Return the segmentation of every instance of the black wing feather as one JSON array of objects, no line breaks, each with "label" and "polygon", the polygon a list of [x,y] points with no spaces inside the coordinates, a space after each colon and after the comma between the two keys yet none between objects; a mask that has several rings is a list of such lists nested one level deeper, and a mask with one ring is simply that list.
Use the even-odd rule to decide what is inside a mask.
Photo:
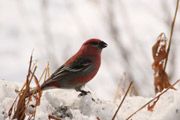
[{"label": "black wing feather", "polygon": [[74,63],[69,66],[67,66],[63,65],[52,74],[49,79],[51,79],[51,80],[63,75],[66,74],[72,73],[79,72],[86,70],[89,66],[91,66],[93,61],[91,60],[93,59],[87,59],[89,58],[85,59],[81,57],[74,62]]}]

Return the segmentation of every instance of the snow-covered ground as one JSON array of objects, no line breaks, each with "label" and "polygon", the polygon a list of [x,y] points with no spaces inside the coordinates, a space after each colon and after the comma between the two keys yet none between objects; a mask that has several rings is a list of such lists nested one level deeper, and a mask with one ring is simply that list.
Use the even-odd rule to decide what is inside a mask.
[{"label": "snow-covered ground", "polygon": [[[101,120],[111,120],[117,108],[119,103],[115,104],[110,101],[106,101],[98,98],[95,93],[96,92],[91,91],[91,94],[82,97],[78,97],[78,93],[73,90],[52,89],[54,90],[49,90],[44,92],[41,99],[41,104],[37,108],[36,116],[35,120],[48,120],[48,115],[53,115],[58,117],[62,117],[62,120],[97,120],[98,117]],[[179,120],[180,116],[180,90],[173,91],[175,90],[170,90],[161,96],[155,107],[153,112],[148,111],[146,107],[132,117],[132,120]],[[19,83],[12,82],[8,82],[0,79],[0,120],[9,120],[8,115],[8,111],[18,93],[14,90],[19,90],[21,86]],[[124,102],[115,120],[124,120],[135,111],[147,102],[153,98],[147,98],[139,96],[140,97],[127,97]],[[32,108],[28,108],[26,114],[32,110]],[[89,88],[84,88],[87,90]]]}]

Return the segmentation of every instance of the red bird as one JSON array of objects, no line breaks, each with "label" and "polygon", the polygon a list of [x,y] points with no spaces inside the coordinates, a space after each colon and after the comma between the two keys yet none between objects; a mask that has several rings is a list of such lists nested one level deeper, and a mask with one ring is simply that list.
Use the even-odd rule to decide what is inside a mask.
[{"label": "red bird", "polygon": [[41,86],[41,90],[43,90],[48,89],[54,87],[59,88],[72,89],[76,89],[74,90],[79,91],[82,93],[79,95],[86,95],[88,92],[85,91],[80,88],[83,86],[95,76],[99,69],[101,62],[101,53],[103,48],[107,47],[107,44],[104,42],[98,39],[89,39],[83,44],[78,52],[67,61],[50,76]]}]

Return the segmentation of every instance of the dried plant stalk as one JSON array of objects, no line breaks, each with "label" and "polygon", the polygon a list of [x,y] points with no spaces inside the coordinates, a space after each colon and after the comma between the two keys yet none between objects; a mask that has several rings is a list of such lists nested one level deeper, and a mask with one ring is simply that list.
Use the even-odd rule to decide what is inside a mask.
[{"label": "dried plant stalk", "polygon": [[[40,105],[41,91],[40,84],[39,86],[39,81],[35,75],[35,72],[37,68],[36,64],[37,62],[36,60],[33,64],[32,60],[32,56],[31,54],[30,60],[28,72],[26,79],[26,80],[18,94],[11,107],[9,110],[8,115],[10,119],[16,119],[21,120],[25,119],[26,115],[25,116],[25,112],[27,108],[27,106],[33,106],[33,109],[34,107],[35,111],[30,112],[30,117],[29,115],[28,120],[35,118],[36,109],[36,107]],[[35,84],[36,82],[36,86],[35,90],[37,90],[38,96],[34,94],[32,95],[31,97],[32,92],[31,94],[30,88],[30,84],[32,81],[34,77]],[[35,99],[35,105],[29,105],[32,100],[32,96],[33,96]],[[43,75],[45,76],[44,72],[43,72],[40,78],[40,80],[43,76]],[[48,66],[45,70],[49,71],[49,70]]]},{"label": "dried plant stalk", "polygon": [[[158,38],[158,40],[154,46],[153,46],[152,50],[153,54],[154,62],[152,65],[152,67],[154,71],[154,79],[155,93],[161,92],[164,88],[169,88],[167,87],[171,86],[170,82],[169,82],[167,73],[165,72],[167,64],[169,53],[171,45],[172,39],[174,28],[175,23],[178,9],[179,5],[179,0],[177,0],[176,8],[173,21],[171,27],[170,39],[169,42],[167,50],[166,49],[166,43],[167,39],[164,33],[161,33]],[[175,89],[173,86],[172,89]]]}]

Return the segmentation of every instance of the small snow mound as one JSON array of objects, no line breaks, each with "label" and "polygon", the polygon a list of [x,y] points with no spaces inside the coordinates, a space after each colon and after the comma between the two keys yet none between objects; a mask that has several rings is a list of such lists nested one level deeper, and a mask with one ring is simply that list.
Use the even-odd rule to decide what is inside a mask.
[{"label": "small snow mound", "polygon": [[[117,106],[114,104],[110,102],[98,99],[93,92],[89,93],[87,94],[89,95],[78,97],[79,93],[74,90],[58,89],[51,89],[53,90],[48,90],[43,92],[41,99],[41,104],[36,109],[36,114],[35,119],[40,120],[48,120],[48,116],[51,115],[58,117],[64,120],[97,120],[98,118],[101,120],[108,120],[112,119],[115,110],[116,110]],[[1,91],[0,98],[0,102],[1,100],[0,107],[0,120],[9,120],[8,115],[8,111],[13,103],[18,93],[14,91],[21,87],[20,86],[20,85],[9,82],[4,81],[0,81],[0,93]],[[27,117],[32,110],[33,112],[33,108],[31,106],[36,102],[32,101],[26,111],[26,113]],[[117,116],[118,120],[122,120],[119,115]]]},{"label": "small snow mound", "polygon": [[[47,117],[50,114],[60,118],[62,118],[66,120],[97,120],[98,117],[101,120],[108,120],[112,119],[113,115],[112,111],[114,111],[117,107],[117,106],[110,102],[101,100],[96,97],[95,94],[92,93],[85,96],[78,97],[78,95],[79,93],[73,90],[56,89],[52,90],[45,91],[41,99],[41,104],[37,109],[36,119],[38,119],[42,117],[39,113],[46,114]],[[117,116],[118,120],[123,120],[119,118],[121,117],[119,116]]]}]

